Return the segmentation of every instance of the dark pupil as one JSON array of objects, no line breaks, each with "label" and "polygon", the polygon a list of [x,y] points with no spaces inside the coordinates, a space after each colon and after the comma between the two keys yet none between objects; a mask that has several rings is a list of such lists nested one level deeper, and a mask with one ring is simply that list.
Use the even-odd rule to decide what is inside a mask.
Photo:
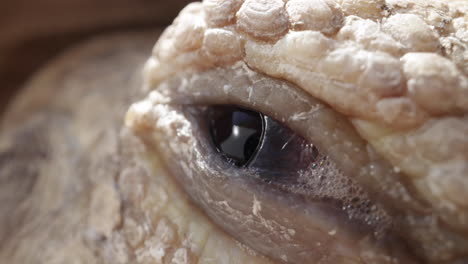
[{"label": "dark pupil", "polygon": [[226,158],[237,166],[244,166],[251,160],[260,144],[263,132],[263,120],[261,114],[238,107],[228,106],[215,106],[211,112],[210,123],[210,127],[213,141],[218,151],[223,154]]}]

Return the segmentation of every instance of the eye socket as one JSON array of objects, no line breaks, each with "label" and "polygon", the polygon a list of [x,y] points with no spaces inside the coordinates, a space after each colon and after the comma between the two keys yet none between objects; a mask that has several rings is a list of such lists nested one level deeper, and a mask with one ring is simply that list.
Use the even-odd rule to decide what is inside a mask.
[{"label": "eye socket", "polygon": [[[155,92],[144,102],[135,106],[128,116],[138,115],[141,110],[150,110],[139,119],[142,123],[137,126],[148,146],[154,146],[167,167],[194,203],[206,213],[210,220],[240,242],[275,260],[288,263],[361,263],[363,253],[372,258],[369,263],[390,263],[385,259],[397,259],[404,263],[414,263],[406,251],[405,244],[393,227],[392,216],[387,209],[392,207],[382,203],[390,197],[373,192],[370,182],[374,181],[375,166],[391,176],[392,169],[368,158],[365,143],[356,133],[347,119],[317,100],[310,97],[292,84],[249,71],[246,67],[235,66],[231,68],[210,70],[204,73],[180,75],[159,84]],[[233,133],[233,125],[251,129],[245,136],[232,142],[240,142],[239,149],[231,149],[220,145]],[[248,122],[232,121],[233,113],[238,113]],[[257,135],[260,139],[248,140],[252,135]],[[261,134],[259,116],[262,124]]]}]

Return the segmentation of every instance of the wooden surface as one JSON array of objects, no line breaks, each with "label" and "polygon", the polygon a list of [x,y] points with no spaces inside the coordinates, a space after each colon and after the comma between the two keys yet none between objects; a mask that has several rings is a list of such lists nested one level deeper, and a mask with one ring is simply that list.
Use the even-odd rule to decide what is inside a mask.
[{"label": "wooden surface", "polygon": [[5,107],[9,99],[33,72],[43,65],[48,60],[64,49],[92,36],[108,32],[129,31],[144,28],[162,27],[170,23],[179,11],[191,0],[170,1],[158,0],[69,0],[65,1],[59,0],[40,0],[36,1],[24,0],[0,1],[0,114]]}]

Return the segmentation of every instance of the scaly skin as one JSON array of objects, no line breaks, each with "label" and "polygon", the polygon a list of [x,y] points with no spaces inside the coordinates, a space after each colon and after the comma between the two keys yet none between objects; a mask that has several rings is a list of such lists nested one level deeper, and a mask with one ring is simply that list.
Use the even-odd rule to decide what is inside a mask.
[{"label": "scaly skin", "polygon": [[[197,209],[156,156],[160,155],[143,139],[157,130],[158,115],[156,107],[165,101],[149,90],[163,90],[164,81],[186,74],[197,76],[215,68],[243,69],[250,75],[263,74],[292,83],[308,95],[329,105],[352,124],[358,135],[368,143],[364,156],[376,155],[393,167],[394,174],[378,172],[376,179],[364,174],[356,180],[377,196],[385,208],[396,214],[394,222],[409,244],[409,252],[421,263],[464,263],[468,255],[468,116],[468,25],[466,1],[380,0],[358,0],[220,1],[213,0],[188,5],[159,39],[145,67],[143,83],[139,82],[138,67],[144,60],[148,37],[131,36],[96,42],[66,55],[37,75],[11,107],[3,122],[0,144],[0,178],[9,184],[2,193],[6,205],[0,212],[0,258],[8,263],[58,263],[76,261],[80,263],[269,263],[273,261],[231,238]],[[413,263],[397,256],[375,254],[375,256],[335,260],[323,258],[321,263]],[[126,115],[126,126],[122,126],[126,109],[137,100]],[[287,256],[276,261],[288,262]],[[278,112],[287,111],[276,105]]]}]

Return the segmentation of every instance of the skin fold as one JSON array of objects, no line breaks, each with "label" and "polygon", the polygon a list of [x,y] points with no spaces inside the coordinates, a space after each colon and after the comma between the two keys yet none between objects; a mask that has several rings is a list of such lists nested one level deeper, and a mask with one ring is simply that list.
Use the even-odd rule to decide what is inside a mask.
[{"label": "skin fold", "polygon": [[[211,0],[188,5],[162,34],[156,30],[104,36],[69,50],[35,74],[7,110],[0,124],[0,261],[7,263],[460,263],[468,262],[468,116],[468,32],[467,5],[465,1],[354,0],[224,1]],[[251,172],[241,172],[224,164],[206,142],[200,108],[212,104],[235,104],[267,114],[316,145],[330,160],[327,181],[338,187],[329,192],[314,188],[313,174],[303,179],[308,189],[268,185],[242,178]],[[324,201],[331,197],[347,206],[332,211]],[[347,207],[357,192],[348,190],[348,186],[355,186],[363,206]]]}]

